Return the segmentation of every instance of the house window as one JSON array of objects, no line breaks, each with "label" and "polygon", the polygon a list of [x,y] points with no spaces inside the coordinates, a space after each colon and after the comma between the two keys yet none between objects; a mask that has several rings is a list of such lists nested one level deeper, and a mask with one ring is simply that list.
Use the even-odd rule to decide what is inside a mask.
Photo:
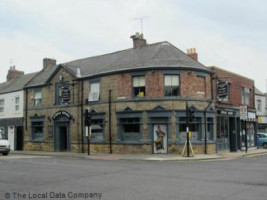
[{"label": "house window", "polygon": [[165,96],[179,96],[179,76],[177,75],[165,75],[164,80],[164,90]]},{"label": "house window", "polygon": [[258,111],[262,111],[262,107],[261,100],[257,100],[257,109]]},{"label": "house window", "polygon": [[140,119],[138,118],[122,118],[124,119],[120,119],[119,124],[120,122],[120,139],[123,141],[140,141],[141,137],[140,130]]},{"label": "house window", "polygon": [[44,125],[43,121],[35,121],[31,123],[32,127],[32,140],[43,140],[44,138]]},{"label": "house window", "polygon": [[3,113],[4,111],[4,99],[0,99],[0,113]]},{"label": "house window", "polygon": [[137,77],[133,77],[133,87],[134,97],[144,97],[145,95],[145,76],[139,76]]},{"label": "house window", "polygon": [[41,88],[37,89],[35,89],[34,104],[35,107],[40,107],[42,102],[42,97]]},{"label": "house window", "polygon": [[99,101],[100,93],[100,83],[98,82],[96,83],[90,83],[90,87],[89,100],[90,102],[95,101]]},{"label": "house window", "polygon": [[[201,118],[194,118],[192,122],[191,121],[189,125],[189,129],[191,132],[191,140],[194,141],[200,140],[202,139],[201,130]],[[186,141],[187,137],[186,127],[187,127],[186,121],[186,117],[180,117],[179,120],[179,137],[181,141]]]},{"label": "house window", "polygon": [[63,83],[56,83],[55,88],[56,86],[56,97],[55,95],[56,99],[55,98],[56,105],[58,105],[69,104],[70,100],[70,92],[69,83],[65,82],[61,82]]},{"label": "house window", "polygon": [[15,111],[19,111],[19,107],[20,99],[19,97],[15,97]]},{"label": "house window", "polygon": [[5,128],[4,127],[0,127],[0,139],[7,139],[5,133]]},{"label": "house window", "polygon": [[214,139],[214,127],[213,118],[207,118],[207,139],[212,140]]},{"label": "house window", "polygon": [[250,105],[249,104],[250,90],[247,88],[242,88],[242,104],[246,105]]},{"label": "house window", "polygon": [[103,141],[104,139],[104,120],[102,119],[93,119],[92,122],[91,131],[92,137],[92,141]]}]

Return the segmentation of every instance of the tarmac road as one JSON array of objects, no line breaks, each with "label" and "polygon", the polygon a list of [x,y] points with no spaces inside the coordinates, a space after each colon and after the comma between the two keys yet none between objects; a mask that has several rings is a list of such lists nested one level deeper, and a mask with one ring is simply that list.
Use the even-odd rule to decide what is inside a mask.
[{"label": "tarmac road", "polygon": [[256,156],[252,157],[243,157],[233,160],[189,161],[151,161],[129,160],[91,160],[71,157],[66,158],[43,156],[10,155],[9,157],[0,156],[0,199],[80,199],[135,200],[141,199],[156,200],[170,199],[185,200],[253,200],[267,200],[267,155]]}]

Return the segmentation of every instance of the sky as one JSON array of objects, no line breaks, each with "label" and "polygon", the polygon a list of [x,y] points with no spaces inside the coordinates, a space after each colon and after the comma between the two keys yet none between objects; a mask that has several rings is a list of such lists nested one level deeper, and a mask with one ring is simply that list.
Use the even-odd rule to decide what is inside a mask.
[{"label": "sky", "polygon": [[[0,0],[0,82],[4,82],[9,68],[14,65],[19,70],[29,73],[41,71],[43,58],[55,58],[58,64],[78,59],[127,49],[132,47],[131,35],[142,31],[146,40],[150,44],[163,41],[168,41],[185,52],[190,48],[196,48],[201,63],[207,66],[216,66],[255,80],[255,85],[261,92],[266,92],[267,82],[267,0],[146,0],[22,0]],[[143,27],[141,31],[141,21],[141,17]]]}]

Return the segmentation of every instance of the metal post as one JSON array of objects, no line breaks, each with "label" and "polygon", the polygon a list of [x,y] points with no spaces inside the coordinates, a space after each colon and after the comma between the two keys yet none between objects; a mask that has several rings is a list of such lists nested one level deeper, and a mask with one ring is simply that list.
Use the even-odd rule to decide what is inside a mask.
[{"label": "metal post", "polygon": [[248,146],[247,135],[247,122],[245,119],[245,140],[246,152],[246,154],[248,150]]},{"label": "metal post", "polygon": [[205,128],[204,139],[204,153],[207,154],[207,125],[206,114],[206,110],[204,110],[204,124]]},{"label": "metal post", "polygon": [[87,139],[88,141],[88,155],[90,155],[90,126],[87,126],[88,131],[88,135]]},{"label": "metal post", "polygon": [[84,123],[83,116],[84,118],[83,107],[83,93],[84,87],[83,85],[84,83],[82,79],[81,84],[81,137],[82,149],[82,153],[84,153]]},{"label": "metal post", "polygon": [[109,142],[110,150],[110,154],[112,154],[112,141],[111,126],[111,90],[109,90]]},{"label": "metal post", "polygon": [[187,156],[188,158],[190,153],[189,150],[189,115],[188,102],[186,102],[186,111],[187,125],[186,132],[187,130]]}]

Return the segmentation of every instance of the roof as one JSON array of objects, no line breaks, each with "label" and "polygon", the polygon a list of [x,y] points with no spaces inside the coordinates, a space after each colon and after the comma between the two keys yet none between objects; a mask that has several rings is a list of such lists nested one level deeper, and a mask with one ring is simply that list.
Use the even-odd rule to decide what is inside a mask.
[{"label": "roof", "polygon": [[87,77],[100,74],[107,73],[122,71],[127,70],[135,70],[139,69],[160,67],[173,68],[191,68],[209,72],[212,72],[202,64],[194,60],[186,54],[168,42],[166,41],[144,46],[140,48],[133,49],[133,48],[108,54],[92,57],[77,60],[65,63],[63,65],[71,70],[76,75],[77,71],[79,67],[82,77]]},{"label": "roof", "polygon": [[2,83],[0,83],[0,94],[6,93],[13,92],[21,90],[23,90],[24,86],[38,73],[28,73],[30,74],[20,75],[16,77],[15,77],[9,81]]},{"label": "roof", "polygon": [[265,94],[261,92],[258,88],[255,87],[255,94],[263,96],[265,96]]},{"label": "roof", "polygon": [[132,48],[124,50],[102,55],[76,60],[69,62],[64,63],[57,66],[48,67],[39,72],[34,78],[26,87],[33,87],[42,85],[47,84],[60,67],[62,67],[75,77],[80,78],[76,75],[79,70],[82,78],[85,78],[93,76],[130,70],[137,70],[151,68],[169,68],[180,69],[187,68],[204,71],[211,73],[212,71],[206,67],[202,64],[196,61],[180,50],[165,40],[164,42],[161,42],[148,45],[136,49]]}]

